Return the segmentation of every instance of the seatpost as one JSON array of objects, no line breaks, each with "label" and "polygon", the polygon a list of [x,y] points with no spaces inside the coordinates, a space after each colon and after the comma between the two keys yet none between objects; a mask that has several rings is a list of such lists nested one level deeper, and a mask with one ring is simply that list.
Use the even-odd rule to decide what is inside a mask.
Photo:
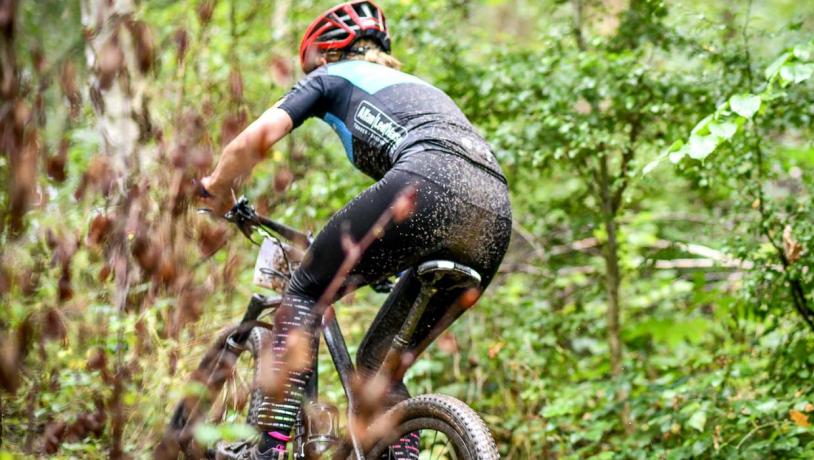
[{"label": "seatpost", "polygon": [[400,378],[406,368],[402,364],[402,355],[409,345],[419,322],[425,311],[430,299],[436,290],[432,283],[423,284],[423,285],[410,311],[401,328],[394,338],[390,348],[387,353],[378,371],[378,376],[384,377],[388,379],[396,378]]}]

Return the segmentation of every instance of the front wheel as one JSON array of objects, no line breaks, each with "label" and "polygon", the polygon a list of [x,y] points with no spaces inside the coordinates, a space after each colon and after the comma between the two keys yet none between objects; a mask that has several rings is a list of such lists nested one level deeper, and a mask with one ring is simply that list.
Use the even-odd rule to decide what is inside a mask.
[{"label": "front wheel", "polygon": [[367,451],[365,456],[369,460],[392,458],[391,446],[411,435],[420,437],[420,449],[418,457],[422,460],[448,459],[463,460],[498,460],[499,456],[495,443],[489,430],[478,414],[461,401],[449,396],[436,394],[418,396],[404,401],[395,406],[386,413],[370,428],[374,432],[383,426],[391,427]]}]

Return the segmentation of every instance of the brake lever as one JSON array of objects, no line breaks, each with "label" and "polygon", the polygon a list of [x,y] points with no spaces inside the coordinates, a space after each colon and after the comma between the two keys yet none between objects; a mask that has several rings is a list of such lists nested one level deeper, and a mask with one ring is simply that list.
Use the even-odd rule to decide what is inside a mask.
[{"label": "brake lever", "polygon": [[253,227],[251,222],[245,220],[241,220],[240,222],[236,224],[239,229],[244,236],[255,245],[260,246],[260,244],[255,241],[252,237]]},{"label": "brake lever", "polygon": [[[248,198],[242,197],[235,201],[235,205],[226,214],[222,216],[225,220],[236,225],[243,235],[254,244],[260,246],[252,237],[253,227],[261,225],[254,210],[248,204]],[[202,196],[212,197],[198,181],[197,185],[199,189],[198,193]],[[202,214],[213,214],[213,210],[209,208],[197,208],[197,213]]]}]

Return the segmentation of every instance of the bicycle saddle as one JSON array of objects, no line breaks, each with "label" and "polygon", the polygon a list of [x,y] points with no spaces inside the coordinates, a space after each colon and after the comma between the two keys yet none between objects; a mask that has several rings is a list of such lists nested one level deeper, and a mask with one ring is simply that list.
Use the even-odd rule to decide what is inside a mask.
[{"label": "bicycle saddle", "polygon": [[465,265],[446,260],[433,260],[422,263],[418,266],[416,272],[419,279],[423,284],[441,289],[465,288],[463,289],[479,287],[481,280],[480,274],[475,270]]}]

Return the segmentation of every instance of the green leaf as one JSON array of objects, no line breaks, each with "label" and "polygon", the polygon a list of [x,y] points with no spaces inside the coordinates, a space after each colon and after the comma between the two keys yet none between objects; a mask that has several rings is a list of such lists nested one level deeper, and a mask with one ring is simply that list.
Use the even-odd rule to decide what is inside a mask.
[{"label": "green leaf", "polygon": [[797,84],[807,80],[814,74],[814,64],[786,64],[781,68],[780,73],[781,79],[785,82]]},{"label": "green leaf", "polygon": [[702,433],[704,430],[707,419],[707,414],[703,409],[694,413],[690,418],[687,423],[688,426]]},{"label": "green leaf", "polygon": [[673,161],[673,155],[681,151],[684,146],[684,142],[681,140],[676,140],[667,150],[660,155],[654,160],[649,163],[644,167],[642,171],[642,175],[648,174],[654,170],[661,162],[669,156],[671,161],[676,164],[685,154],[681,154],[677,160]]},{"label": "green leaf", "polygon": [[225,424],[220,426],[220,433],[223,439],[227,441],[235,441],[249,438],[256,435],[258,433],[250,424]]},{"label": "green leaf", "polygon": [[721,142],[721,138],[711,135],[709,136],[691,136],[689,144],[689,151],[688,153],[691,158],[698,160],[702,160],[711,154]]},{"label": "green leaf", "polygon": [[745,118],[752,118],[756,112],[760,109],[761,104],[761,100],[759,96],[750,94],[742,94],[738,95],[733,95],[729,100],[732,111]]},{"label": "green leaf", "polygon": [[774,399],[770,399],[756,406],[755,408],[758,412],[765,413],[770,413],[774,411],[778,406],[778,401]]},{"label": "green leaf", "polygon": [[788,96],[788,93],[785,91],[779,90],[775,90],[761,96],[763,102],[769,103],[777,100],[782,99]]},{"label": "green leaf", "polygon": [[542,410],[542,415],[547,418],[551,418],[575,413],[578,408],[578,405],[576,401],[565,399],[560,399],[549,404]]},{"label": "green leaf", "polygon": [[200,424],[195,428],[194,435],[197,442],[203,445],[212,445],[216,442],[220,440],[220,433],[217,427],[212,425],[206,424]]},{"label": "green leaf", "polygon": [[738,127],[736,123],[730,122],[723,122],[721,123],[710,123],[708,127],[711,134],[718,137],[728,140],[732,138],[737,131]]},{"label": "green leaf", "polygon": [[209,390],[203,383],[195,381],[189,381],[184,388],[184,396],[191,397],[201,397],[207,395]]},{"label": "green leaf", "polygon": [[677,140],[668,148],[667,152],[669,153],[672,152],[676,152],[680,150],[684,146],[684,142],[681,140]]},{"label": "green leaf", "polygon": [[698,134],[703,135],[708,134],[709,131],[707,129],[709,125],[713,118],[712,114],[706,117],[697,123],[695,127],[691,130],[691,135],[695,135]]},{"label": "green leaf", "polygon": [[682,160],[689,152],[689,148],[686,144],[678,150],[674,152],[670,152],[668,157],[672,164],[676,164]]},{"label": "green leaf", "polygon": [[775,77],[780,69],[787,61],[793,54],[789,52],[786,52],[781,55],[773,62],[766,69],[764,74],[766,79],[770,80]]},{"label": "green leaf", "polygon": [[668,156],[669,152],[665,152],[657,158],[649,163],[644,167],[642,171],[642,175],[646,175],[653,171],[661,162]]},{"label": "green leaf", "polygon": [[128,406],[130,406],[134,405],[137,401],[138,397],[138,393],[134,392],[128,392],[124,395],[123,399],[123,403]]},{"label": "green leaf", "polygon": [[798,59],[802,61],[808,61],[814,58],[814,43],[810,43],[806,44],[800,45],[794,47],[793,51],[793,55]]}]

